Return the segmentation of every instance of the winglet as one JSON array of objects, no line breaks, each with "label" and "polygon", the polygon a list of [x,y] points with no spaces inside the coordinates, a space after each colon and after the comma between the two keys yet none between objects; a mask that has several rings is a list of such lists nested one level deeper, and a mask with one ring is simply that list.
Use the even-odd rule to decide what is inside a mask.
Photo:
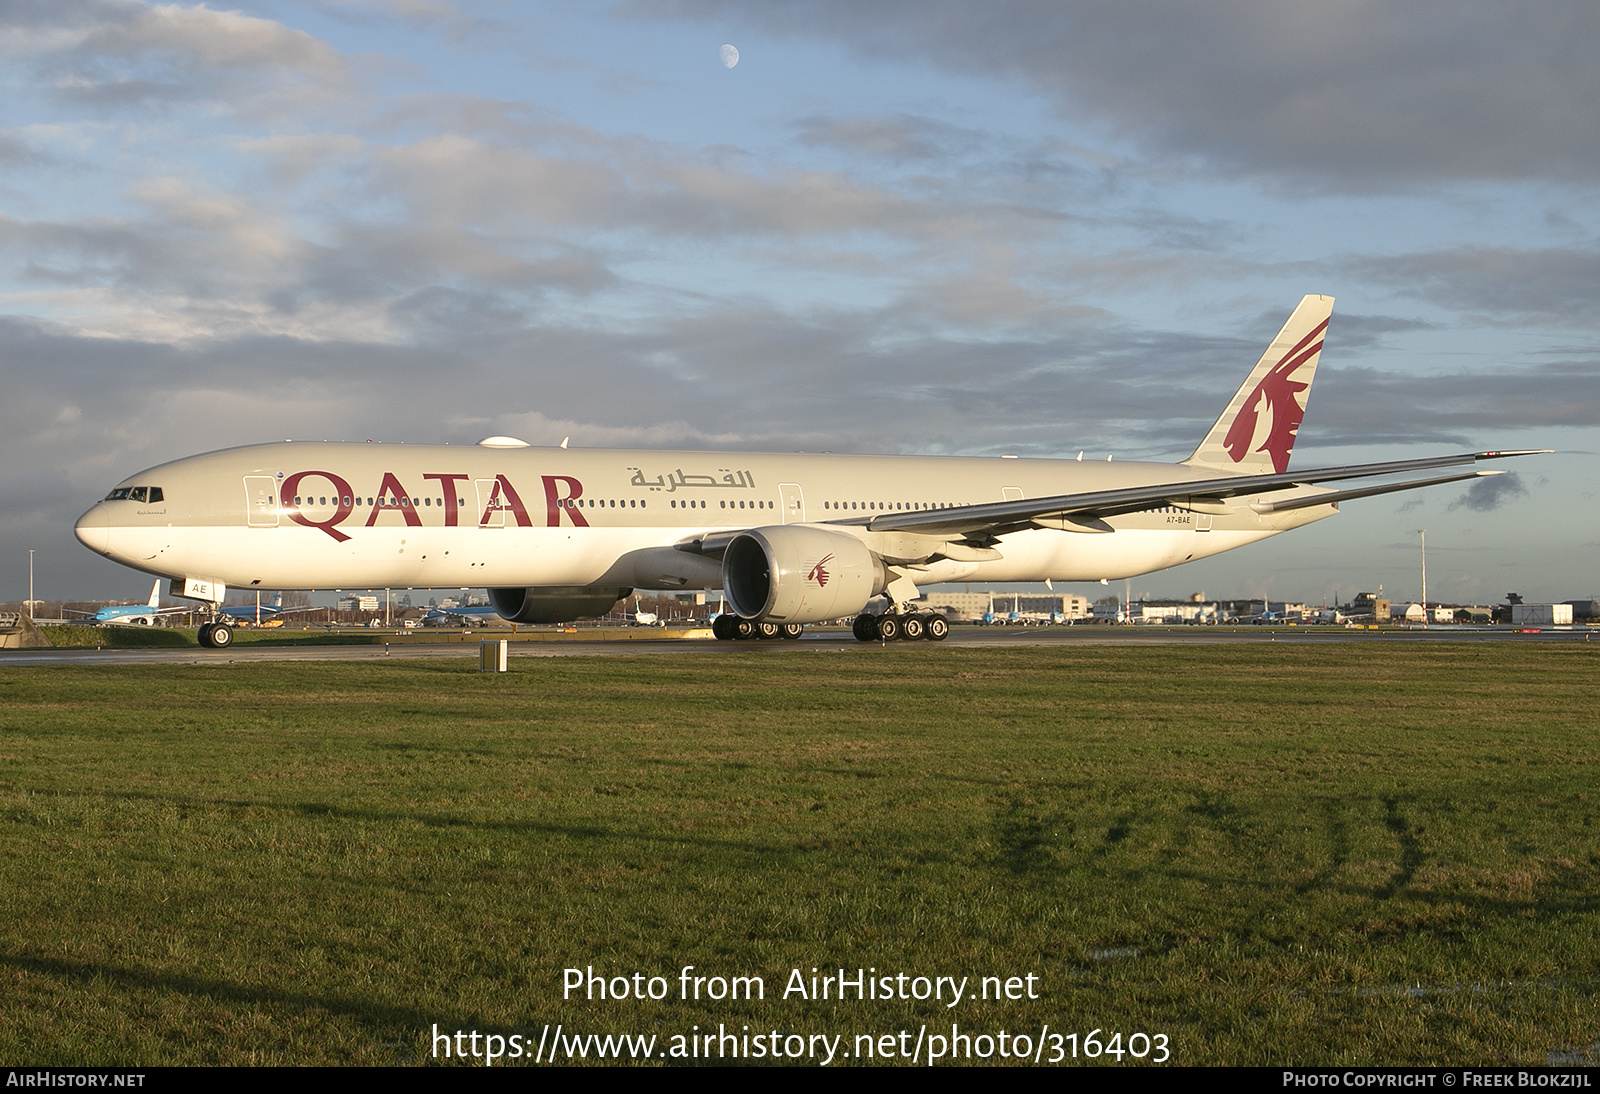
[{"label": "winglet", "polygon": [[1284,473],[1302,419],[1334,302],[1332,296],[1308,295],[1304,297],[1194,453],[1184,463],[1249,474]]}]

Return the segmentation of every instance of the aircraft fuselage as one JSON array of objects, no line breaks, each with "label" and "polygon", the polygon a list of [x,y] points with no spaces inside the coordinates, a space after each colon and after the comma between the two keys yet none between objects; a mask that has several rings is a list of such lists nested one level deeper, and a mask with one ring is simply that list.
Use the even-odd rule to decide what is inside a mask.
[{"label": "aircraft fuselage", "polygon": [[[718,560],[678,547],[710,532],[802,523],[853,527],[844,522],[891,513],[1218,477],[1215,469],[1153,463],[1026,459],[659,451],[283,442],[228,449],[167,463],[132,476],[77,522],[79,540],[115,561],[167,579],[201,578],[239,588],[294,589],[401,587],[611,586],[650,589],[717,588],[722,581]],[[1109,519],[1113,535],[1030,527],[998,539],[999,558],[982,561],[937,560],[917,572],[918,585],[949,581],[1087,581],[1138,575],[1229,550],[1330,515],[1334,505],[1259,515],[1241,497],[1223,513],[1204,514],[1167,505]],[[140,487],[160,487],[161,503],[136,501]]]}]

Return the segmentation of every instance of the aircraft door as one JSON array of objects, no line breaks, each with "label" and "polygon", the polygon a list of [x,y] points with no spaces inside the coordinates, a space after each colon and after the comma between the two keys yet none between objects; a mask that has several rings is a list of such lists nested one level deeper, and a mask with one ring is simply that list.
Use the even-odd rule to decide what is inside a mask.
[{"label": "aircraft door", "polygon": [[782,512],[782,524],[805,522],[805,517],[802,488],[797,484],[787,483],[779,483]]},{"label": "aircraft door", "polygon": [[279,503],[276,480],[271,476],[244,476],[246,500],[247,525],[253,527],[276,527],[279,523]]},{"label": "aircraft door", "polygon": [[501,495],[501,488],[498,479],[476,479],[475,484],[477,493],[478,509],[478,527],[493,528],[505,527],[505,507]]}]

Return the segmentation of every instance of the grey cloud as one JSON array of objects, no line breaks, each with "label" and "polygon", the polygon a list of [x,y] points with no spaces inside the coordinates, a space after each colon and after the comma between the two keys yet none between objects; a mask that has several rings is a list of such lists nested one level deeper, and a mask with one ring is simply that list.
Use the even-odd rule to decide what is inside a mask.
[{"label": "grey cloud", "polygon": [[1492,444],[1496,432],[1563,426],[1592,426],[1600,417],[1600,362],[1580,360],[1523,368],[1444,375],[1419,375],[1370,369],[1324,367],[1320,370],[1300,436],[1323,444],[1410,443],[1435,442],[1469,446]]},{"label": "grey cloud", "polygon": [[391,17],[419,30],[440,31],[455,41],[505,31],[505,23],[463,11],[459,6],[439,0],[327,0],[314,6],[329,17],[358,25],[380,25]]},{"label": "grey cloud", "polygon": [[[681,0],[669,10],[700,19],[739,20],[764,32],[830,39],[864,55],[930,61],[958,72],[1022,80],[1054,100],[1064,115],[1097,121],[1109,132],[1179,156],[1193,156],[1223,170],[1293,176],[1318,186],[1358,189],[1452,179],[1594,179],[1600,171],[1600,64],[1591,45],[1600,38],[1600,9],[1586,0],[1550,0],[1520,5],[1400,4],[1285,4],[1262,0],[1124,2],[1097,0],[1065,5],[1048,0],[1006,0],[980,5],[944,0],[750,2],[746,0]],[[661,4],[624,7],[640,17],[661,17]]]},{"label": "grey cloud", "polygon": [[1425,320],[1384,315],[1376,315],[1342,312],[1337,315],[1335,323],[1329,327],[1333,345],[1341,352],[1358,349],[1367,350],[1384,344],[1389,336],[1433,329],[1435,325]]},{"label": "grey cloud", "polygon": [[0,17],[9,29],[8,52],[28,58],[45,92],[63,101],[102,107],[130,107],[148,103],[202,98],[223,99],[248,111],[262,106],[250,98],[285,80],[324,88],[348,83],[347,69],[336,51],[311,35],[276,22],[231,11],[216,11],[202,6],[156,5],[129,0],[87,0],[76,4],[14,3]]},{"label": "grey cloud", "polygon": [[32,144],[12,134],[0,133],[0,165],[10,168],[50,164],[54,162],[54,158],[40,150]]},{"label": "grey cloud", "polygon": [[1037,238],[1040,223],[1061,223],[1066,217],[1050,208],[1014,202],[981,202],[965,194],[920,196],[859,182],[837,172],[793,169],[767,173],[668,159],[652,146],[616,144],[586,156],[564,156],[448,135],[374,151],[370,176],[374,188],[405,202],[417,218],[524,232],[531,224],[547,228],[633,228],[670,236],[720,237],[766,235],[789,237],[837,233],[875,233],[924,241],[962,237],[996,240]]},{"label": "grey cloud", "polygon": [[1491,322],[1594,328],[1600,324],[1600,251],[1590,248],[1533,248],[1470,246],[1439,251],[1388,256],[1364,256],[1347,260],[1345,266],[1356,276],[1395,286],[1401,294],[1455,310],[1474,313]]},{"label": "grey cloud", "polygon": [[899,164],[907,161],[943,159],[957,153],[970,151],[982,143],[982,135],[975,132],[913,115],[901,113],[885,117],[848,119],[813,116],[796,123],[798,142],[810,146],[824,146],[884,159]]},{"label": "grey cloud", "polygon": [[1495,510],[1512,498],[1527,495],[1528,491],[1516,472],[1481,478],[1474,481],[1460,498],[1450,504],[1449,509],[1467,508],[1475,511],[1486,512]]}]

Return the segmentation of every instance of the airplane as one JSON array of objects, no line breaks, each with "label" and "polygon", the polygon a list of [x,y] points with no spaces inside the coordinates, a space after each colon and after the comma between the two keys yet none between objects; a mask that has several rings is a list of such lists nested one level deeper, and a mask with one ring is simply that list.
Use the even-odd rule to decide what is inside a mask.
[{"label": "airplane", "polygon": [[471,606],[451,608],[434,607],[424,616],[422,621],[424,626],[435,626],[455,624],[485,626],[497,615],[491,606]]},{"label": "airplane", "polygon": [[115,624],[148,626],[157,625],[162,616],[176,614],[186,614],[196,610],[189,607],[171,607],[163,609],[159,607],[161,581],[158,577],[153,586],[149,600],[144,604],[104,607],[92,613],[75,609],[63,609],[74,614],[91,616],[95,624]]},{"label": "airplane", "polygon": [[[852,617],[860,640],[944,639],[950,626],[943,615],[915,610],[918,587],[948,582],[1106,581],[1145,574],[1247,545],[1332,516],[1345,501],[1499,473],[1470,466],[1532,452],[1488,451],[1293,471],[1287,470],[1331,315],[1333,298],[1312,294],[1301,301],[1190,457],[1177,464],[1077,460],[535,448],[513,437],[489,437],[472,446],[282,442],[225,449],[165,463],[127,478],[77,520],[75,534],[88,548],[125,565],[171,580],[170,594],[210,605],[214,620],[199,631],[202,645],[226,648],[233,635],[216,610],[228,588],[487,587],[494,611],[512,623],[557,623],[602,615],[635,590],[723,589],[731,610],[712,624],[718,638],[799,636],[801,625]],[[1451,471],[1368,485],[1359,481],[1445,469]]]},{"label": "airplane", "polygon": [[270,625],[275,621],[281,624],[281,615],[310,611],[323,610],[312,606],[286,608],[282,607],[282,592],[278,590],[267,604],[261,604],[258,592],[255,604],[224,605],[216,609],[217,613],[236,624],[252,624],[256,626]]},{"label": "airplane", "polygon": [[633,614],[633,621],[636,626],[665,626],[660,622],[658,613],[646,612],[641,609],[639,597],[635,597],[635,610]]},{"label": "airplane", "polygon": [[1020,602],[1020,595],[1015,595],[1014,600],[1014,606],[1011,612],[1003,614],[997,613],[994,604],[994,599],[992,591],[989,596],[989,606],[980,619],[983,626],[993,626],[1022,625],[1026,622],[1023,615],[1017,608]]}]

